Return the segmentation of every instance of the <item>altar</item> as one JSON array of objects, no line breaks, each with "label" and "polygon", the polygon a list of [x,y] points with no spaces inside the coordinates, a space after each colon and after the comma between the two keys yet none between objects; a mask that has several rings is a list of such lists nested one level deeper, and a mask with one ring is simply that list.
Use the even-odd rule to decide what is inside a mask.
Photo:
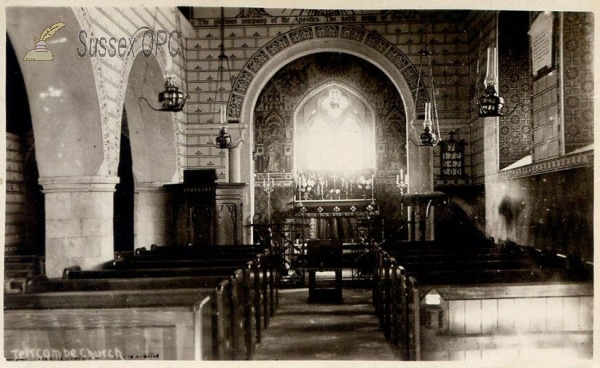
[{"label": "altar", "polygon": [[302,238],[307,239],[330,239],[351,240],[366,239],[369,235],[371,225],[375,218],[379,213],[379,208],[374,199],[325,199],[321,200],[307,200],[297,201],[293,202],[295,220],[307,225],[303,230]]}]

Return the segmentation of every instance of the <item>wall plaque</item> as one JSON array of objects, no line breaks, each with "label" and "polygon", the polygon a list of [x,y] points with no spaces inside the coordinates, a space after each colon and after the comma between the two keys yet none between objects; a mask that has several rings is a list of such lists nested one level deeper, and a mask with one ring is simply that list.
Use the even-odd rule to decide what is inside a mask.
[{"label": "wall plaque", "polygon": [[441,176],[446,177],[460,177],[464,175],[464,148],[465,142],[462,140],[458,141],[453,138],[454,132],[450,132],[451,138],[445,141],[440,144],[441,150]]},{"label": "wall plaque", "polygon": [[541,70],[553,68],[552,62],[553,48],[552,42],[553,32],[553,14],[550,12],[541,12],[532,24],[528,33],[530,35],[531,55],[533,76],[536,76]]}]

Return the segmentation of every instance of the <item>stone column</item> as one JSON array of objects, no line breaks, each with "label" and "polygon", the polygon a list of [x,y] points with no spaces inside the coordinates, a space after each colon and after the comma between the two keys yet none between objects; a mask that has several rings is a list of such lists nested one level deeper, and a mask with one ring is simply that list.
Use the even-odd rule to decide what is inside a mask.
[{"label": "stone column", "polygon": [[45,195],[45,211],[46,275],[51,278],[61,277],[64,269],[71,266],[78,265],[83,269],[91,269],[98,268],[102,263],[113,259],[114,253],[113,220],[114,212],[114,196],[115,186],[119,181],[119,177],[89,176],[77,176],[73,177],[41,177],[39,181]]},{"label": "stone column", "polygon": [[148,250],[152,244],[163,245],[171,245],[172,234],[171,234],[173,218],[172,203],[172,198],[170,194],[162,184],[158,183],[136,183],[134,194],[134,249],[144,247]]},{"label": "stone column", "polygon": [[241,182],[241,150],[242,142],[237,147],[229,149],[229,183],[237,183]]},{"label": "stone column", "polygon": [[[407,169],[408,175],[408,193],[413,194],[423,194],[433,192],[433,147],[429,146],[418,146],[420,143],[419,135],[423,132],[423,120],[414,120],[410,123],[411,127],[407,133],[412,142],[408,141],[407,157],[408,155],[408,165]],[[417,201],[417,208],[408,208],[409,215],[414,222],[409,223],[409,234],[414,234],[416,239],[408,239],[411,240],[434,240],[434,215],[433,206],[430,207],[428,217],[425,221],[425,238],[423,239],[419,221],[423,221],[426,215],[427,205],[428,201]]]}]

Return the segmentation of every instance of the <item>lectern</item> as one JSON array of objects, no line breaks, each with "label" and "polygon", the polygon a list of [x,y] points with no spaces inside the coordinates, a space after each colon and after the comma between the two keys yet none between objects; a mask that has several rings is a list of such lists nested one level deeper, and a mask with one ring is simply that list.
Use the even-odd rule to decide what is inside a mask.
[{"label": "lectern", "polygon": [[[342,256],[343,254],[342,241],[337,239],[327,240],[316,240],[309,240],[307,244],[307,266],[309,274],[309,302],[330,301],[342,303]],[[317,282],[316,277],[316,272],[333,271],[335,275],[332,288],[331,284],[331,280]]]}]

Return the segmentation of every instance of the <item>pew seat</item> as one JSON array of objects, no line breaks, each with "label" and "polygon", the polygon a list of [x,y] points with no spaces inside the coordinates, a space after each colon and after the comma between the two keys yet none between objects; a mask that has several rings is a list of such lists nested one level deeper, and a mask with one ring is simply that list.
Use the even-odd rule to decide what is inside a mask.
[{"label": "pew seat", "polygon": [[222,276],[204,276],[170,277],[142,278],[110,278],[88,279],[83,278],[77,279],[51,279],[44,276],[27,280],[25,292],[30,293],[66,292],[83,291],[99,291],[122,290],[148,290],[202,288],[215,288],[223,278]]},{"label": "pew seat", "polygon": [[171,277],[209,276],[222,276],[226,277],[234,271],[235,267],[229,266],[224,267],[214,267],[192,268],[188,267],[174,268],[158,268],[136,269],[125,269],[119,270],[115,269],[95,270],[83,270],[75,268],[69,268],[64,270],[63,279],[80,279],[135,278]]},{"label": "pew seat", "polygon": [[224,267],[236,268],[244,266],[247,262],[251,260],[251,257],[243,258],[217,259],[204,259],[200,260],[194,259],[179,259],[175,260],[153,259],[121,259],[112,261],[105,265],[104,269],[114,269],[118,270],[131,269],[150,269],[173,268],[210,268],[215,267],[219,268]]},{"label": "pew seat", "polygon": [[464,360],[469,359],[484,360],[493,359],[499,356],[511,357],[517,360],[532,357],[558,356],[572,360],[592,358],[593,326],[593,285],[589,283],[568,283],[545,282],[539,283],[505,284],[494,284],[482,286],[437,286],[421,297],[421,360]]}]

